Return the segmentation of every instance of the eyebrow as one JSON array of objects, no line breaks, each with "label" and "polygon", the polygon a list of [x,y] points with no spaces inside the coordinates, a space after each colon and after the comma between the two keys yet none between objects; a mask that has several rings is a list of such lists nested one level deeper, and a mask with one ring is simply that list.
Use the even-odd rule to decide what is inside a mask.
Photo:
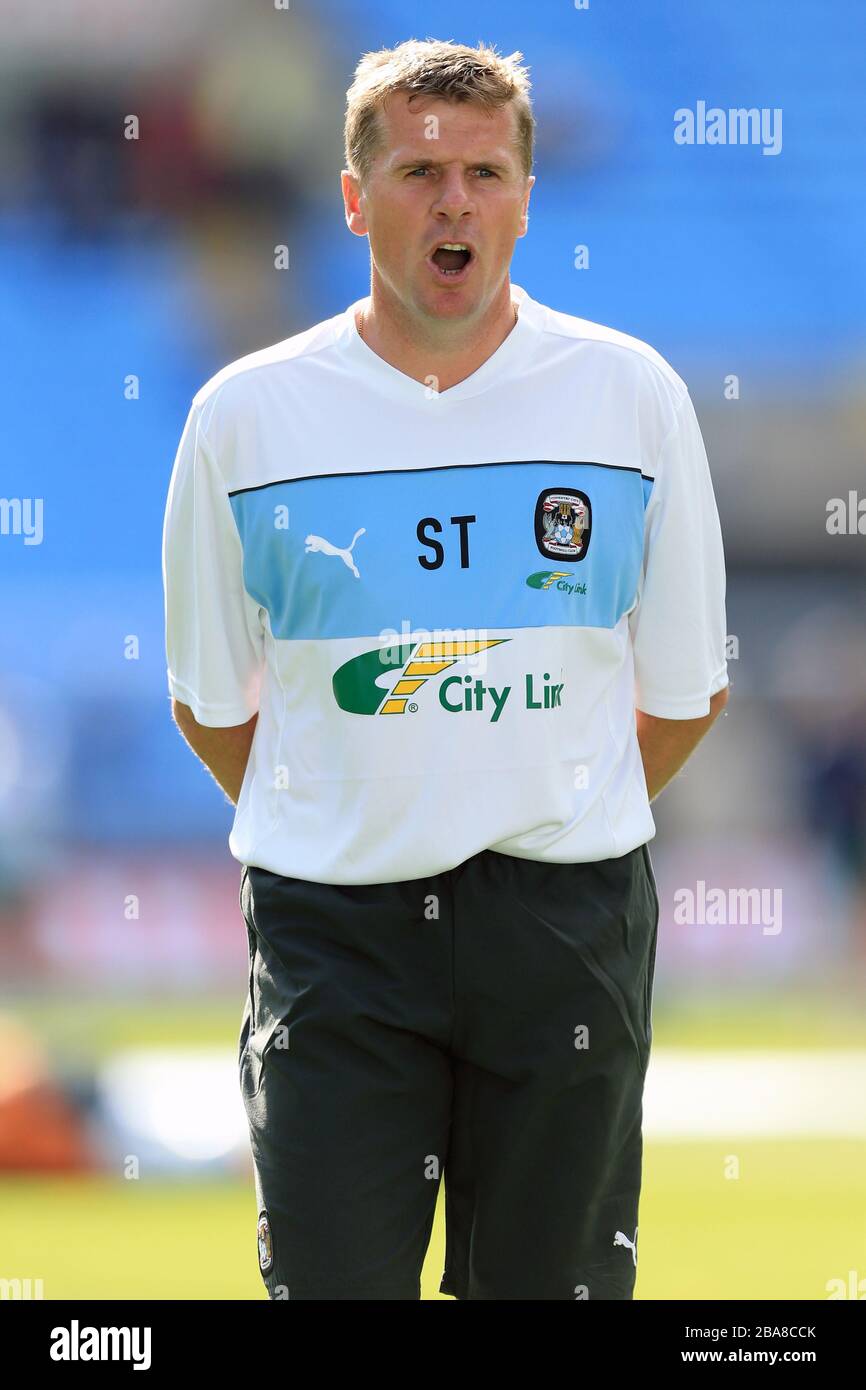
[{"label": "eyebrow", "polygon": [[[435,168],[440,167],[440,162],[432,160],[428,157],[420,157],[422,158],[401,160],[399,164],[392,167],[392,172],[401,172],[405,170],[422,167],[429,168]],[[479,159],[471,161],[466,161],[468,167],[484,167],[502,173],[509,172],[509,166],[503,164],[497,160],[483,159]]]}]

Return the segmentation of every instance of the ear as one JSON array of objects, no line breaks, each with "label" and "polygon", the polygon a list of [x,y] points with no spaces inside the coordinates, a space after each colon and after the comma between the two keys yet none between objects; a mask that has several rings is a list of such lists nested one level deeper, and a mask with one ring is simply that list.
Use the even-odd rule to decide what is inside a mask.
[{"label": "ear", "polygon": [[528,229],[528,208],[531,190],[536,180],[534,175],[531,175],[527,178],[526,189],[522,205],[520,221],[517,236],[521,237],[525,236]]},{"label": "ear", "polygon": [[344,203],[346,222],[351,232],[358,236],[366,236],[368,231],[363,205],[364,199],[359,181],[346,170],[342,170],[341,175],[341,185]]}]

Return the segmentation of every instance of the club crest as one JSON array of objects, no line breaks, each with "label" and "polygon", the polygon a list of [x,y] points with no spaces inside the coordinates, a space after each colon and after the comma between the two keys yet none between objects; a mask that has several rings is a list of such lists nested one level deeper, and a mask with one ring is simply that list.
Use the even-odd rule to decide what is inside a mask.
[{"label": "club crest", "polygon": [[267,1212],[262,1212],[259,1218],[257,1228],[257,1238],[259,1263],[262,1274],[267,1274],[273,1266],[273,1249],[271,1232]]},{"label": "club crest", "polygon": [[586,493],[573,489],[549,488],[542,491],[537,502],[535,512],[535,538],[539,550],[546,558],[575,563],[585,558],[589,545],[592,525],[591,504]]}]

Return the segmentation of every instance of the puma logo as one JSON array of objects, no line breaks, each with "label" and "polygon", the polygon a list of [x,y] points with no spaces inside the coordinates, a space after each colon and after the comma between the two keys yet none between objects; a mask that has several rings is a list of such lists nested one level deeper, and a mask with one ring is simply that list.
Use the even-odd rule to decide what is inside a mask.
[{"label": "puma logo", "polygon": [[636,1268],[637,1259],[636,1252],[637,1227],[635,1227],[634,1240],[630,1240],[622,1231],[616,1231],[613,1243],[614,1246],[623,1246],[631,1249],[633,1258],[633,1262]]},{"label": "puma logo", "polygon": [[324,538],[311,534],[305,538],[305,554],[319,552],[329,555],[337,555],[341,557],[346,565],[352,572],[356,578],[360,578],[359,571],[353,560],[351,553],[358,538],[364,534],[366,528],[360,528],[356,532],[350,545],[345,549],[336,546]]}]

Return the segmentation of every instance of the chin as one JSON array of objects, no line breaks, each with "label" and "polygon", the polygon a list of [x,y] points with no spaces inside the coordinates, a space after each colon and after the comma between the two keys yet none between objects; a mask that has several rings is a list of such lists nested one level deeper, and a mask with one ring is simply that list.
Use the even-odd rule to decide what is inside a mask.
[{"label": "chin", "polygon": [[422,299],[424,310],[428,316],[445,321],[470,318],[477,313],[479,306],[479,298],[475,292],[461,287],[450,290],[444,290],[424,295]]}]

